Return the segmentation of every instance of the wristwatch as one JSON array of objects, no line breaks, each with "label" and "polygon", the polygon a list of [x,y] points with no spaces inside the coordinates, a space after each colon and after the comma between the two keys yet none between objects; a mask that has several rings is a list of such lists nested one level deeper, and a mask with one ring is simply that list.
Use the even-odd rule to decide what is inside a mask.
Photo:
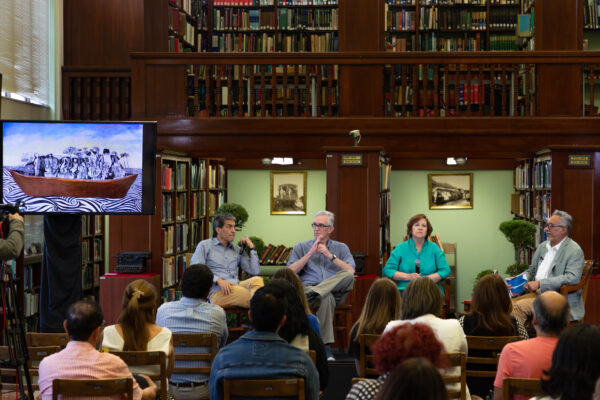
[{"label": "wristwatch", "polygon": [[337,259],[337,257],[334,253],[330,259],[331,262],[334,262],[335,259]]},{"label": "wristwatch", "polygon": [[254,247],[252,247],[247,249],[250,251],[256,251],[256,248]]}]

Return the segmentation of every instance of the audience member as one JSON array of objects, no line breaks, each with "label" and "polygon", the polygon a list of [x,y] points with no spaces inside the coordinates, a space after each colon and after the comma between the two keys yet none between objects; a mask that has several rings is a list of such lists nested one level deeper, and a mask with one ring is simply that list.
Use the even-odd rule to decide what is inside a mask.
[{"label": "audience member", "polygon": [[[145,280],[141,279],[131,282],[125,289],[122,301],[122,309],[117,324],[109,326],[104,329],[101,348],[111,351],[163,351],[167,358],[167,376],[170,376],[173,366],[173,345],[171,331],[155,324],[156,296],[155,288]],[[158,366],[143,366],[139,367],[129,367],[133,374],[156,374],[160,372]],[[143,388],[145,383],[139,382]]]},{"label": "audience member", "polygon": [[[505,281],[497,274],[489,274],[482,277],[476,285],[473,294],[471,312],[459,318],[459,322],[462,326],[465,334],[469,336],[518,336],[522,339],[529,339],[528,334],[522,322],[511,316],[512,304]],[[467,382],[470,392],[484,398],[493,388],[494,378],[467,377]],[[490,352],[483,350],[473,350],[469,349],[469,356],[490,356]],[[488,370],[495,370],[495,366],[490,365]],[[468,365],[469,370],[474,368]],[[476,367],[481,368],[481,364]]]},{"label": "audience member", "polygon": [[52,387],[54,379],[94,379],[131,378],[133,382],[133,399],[138,400],[147,400],[154,399],[158,392],[157,386],[146,376],[149,386],[142,390],[122,359],[112,354],[100,352],[96,349],[103,327],[103,314],[99,304],[89,300],[82,300],[73,304],[68,308],[64,327],[69,336],[70,340],[62,351],[45,357],[41,362],[39,368],[39,388],[43,400],[52,400]]},{"label": "audience member", "polygon": [[397,319],[400,315],[402,300],[399,292],[394,282],[387,278],[379,278],[372,283],[368,293],[359,318],[351,329],[348,353],[355,361],[357,372],[359,372],[360,347],[358,341],[359,334],[381,334],[389,321]]},{"label": "audience member", "polygon": [[538,398],[541,400],[591,400],[596,382],[600,376],[600,332],[596,326],[581,323],[571,326],[564,330],[559,339],[552,356],[552,364],[549,370],[544,371],[548,378],[541,381],[542,388],[548,396]]},{"label": "audience member", "polygon": [[305,392],[307,400],[317,400],[319,396],[319,378],[316,368],[307,353],[289,344],[277,334],[286,319],[287,300],[282,290],[273,286],[267,286],[258,290],[252,298],[250,304],[249,317],[254,329],[220,350],[213,362],[211,370],[209,387],[211,400],[223,400],[223,379],[270,379],[303,378],[305,383]]},{"label": "audience member", "polygon": [[372,347],[373,359],[375,367],[382,375],[378,378],[361,380],[353,385],[346,398],[348,400],[373,400],[387,379],[389,373],[406,360],[415,357],[424,357],[437,367],[442,368],[447,366],[447,360],[444,354],[444,346],[438,339],[431,327],[421,323],[403,323],[389,330],[380,337]]},{"label": "audience member", "polygon": [[500,356],[496,377],[494,383],[494,398],[501,399],[503,381],[505,377],[530,378],[543,378],[543,371],[551,367],[551,358],[560,334],[568,324],[569,318],[569,304],[563,296],[553,291],[547,291],[535,298],[533,305],[533,324],[537,335],[535,338],[507,344],[503,349]]},{"label": "audience member", "polygon": [[335,360],[329,346],[334,341],[333,322],[336,305],[342,305],[354,284],[354,277],[355,261],[347,245],[329,238],[334,230],[334,214],[328,211],[318,211],[312,225],[314,239],[297,243],[294,247],[291,255],[287,263],[288,268],[297,273],[305,286],[307,299],[312,311],[317,315],[320,325],[322,338],[328,352],[328,359]]},{"label": "audience member", "polygon": [[[174,333],[216,333],[219,347],[225,346],[228,336],[228,332],[225,312],[220,306],[206,302],[213,280],[213,273],[206,265],[196,264],[186,268],[181,279],[182,299],[162,304],[159,308],[157,314],[157,324],[168,328]],[[178,400],[209,399],[208,375],[202,374],[182,374],[178,373],[172,375],[170,381],[170,393]],[[178,367],[190,367],[209,366],[209,361],[178,361],[174,364]],[[207,350],[200,348],[188,348],[175,346],[175,354],[186,353],[191,353]]]},{"label": "audience member", "polygon": [[394,400],[398,399],[407,400],[447,400],[447,392],[444,383],[440,374],[433,364],[425,358],[418,357],[409,359],[403,362],[389,374],[385,382],[374,399],[379,400]]},{"label": "audience member", "polygon": [[[389,322],[384,332],[400,324],[407,322],[415,323],[418,322],[428,325],[433,329],[438,339],[442,342],[447,353],[453,353],[460,352],[467,353],[467,346],[466,337],[458,321],[454,319],[444,319],[438,318],[442,311],[443,302],[442,293],[434,281],[427,277],[422,277],[410,282],[403,293],[402,316],[402,320]],[[448,369],[445,373],[450,376],[455,376],[460,374],[460,367],[454,367]],[[458,390],[458,384],[448,385],[448,390]],[[470,394],[468,386],[466,399],[470,399]]]},{"label": "audience member", "polygon": [[[258,276],[254,276],[243,281],[238,280],[238,266],[250,275],[259,275],[260,270],[257,252],[251,240],[247,236],[240,240],[242,248],[234,243],[236,228],[236,218],[228,213],[216,214],[212,222],[214,238],[206,239],[198,243],[197,247],[191,259],[190,264],[204,264],[212,271],[215,277],[209,296],[211,303],[224,307],[232,306],[249,307],[250,299],[256,290],[264,285],[263,279]],[[249,248],[249,256],[243,251],[244,247]]]},{"label": "audience member", "polygon": [[310,350],[314,350],[316,354],[316,366],[319,374],[320,388],[323,391],[327,386],[329,374],[329,368],[324,346],[320,337],[314,329],[310,327],[302,304],[298,294],[292,284],[283,279],[271,279],[268,286],[276,287],[284,292],[287,301],[286,318],[285,322],[278,332],[281,337],[294,346],[306,351]]},{"label": "audience member", "polygon": [[291,269],[285,268],[281,268],[272,275],[272,279],[284,279],[291,283],[295,288],[299,296],[308,319],[310,325],[321,337],[321,333],[318,318],[311,312],[307,301],[303,283],[302,282],[296,273],[294,273]]}]

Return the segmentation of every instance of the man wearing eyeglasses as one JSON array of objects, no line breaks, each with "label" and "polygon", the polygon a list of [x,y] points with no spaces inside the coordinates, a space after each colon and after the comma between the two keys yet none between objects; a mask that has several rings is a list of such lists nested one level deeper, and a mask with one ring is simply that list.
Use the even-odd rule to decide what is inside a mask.
[{"label": "man wearing eyeglasses", "polygon": [[[336,305],[342,304],[345,300],[348,293],[353,288],[355,263],[352,254],[346,244],[330,239],[330,235],[334,230],[334,214],[328,211],[318,211],[312,224],[314,239],[296,244],[287,263],[288,267],[299,275],[305,287],[305,292],[312,312],[316,313],[319,321],[323,342],[327,345],[334,342],[333,327],[333,319]],[[328,359],[332,359],[334,355],[328,350]]]},{"label": "man wearing eyeglasses", "polygon": [[[572,217],[566,212],[559,210],[555,210],[551,217],[547,220],[544,229],[547,239],[539,245],[534,254],[531,266],[527,269],[528,281],[523,288],[531,293],[513,299],[513,315],[523,322],[532,317],[533,301],[538,294],[549,290],[559,291],[561,286],[567,284],[571,285],[579,283],[584,265],[584,254],[579,245],[567,236],[572,226]],[[568,294],[568,301],[570,305],[570,320],[581,320],[585,314],[585,310],[581,295],[581,290]]]}]

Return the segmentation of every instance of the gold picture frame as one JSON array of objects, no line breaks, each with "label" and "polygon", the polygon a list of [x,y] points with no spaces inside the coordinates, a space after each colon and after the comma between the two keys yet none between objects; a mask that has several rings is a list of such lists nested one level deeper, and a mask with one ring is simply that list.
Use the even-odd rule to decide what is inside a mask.
[{"label": "gold picture frame", "polygon": [[429,209],[473,209],[473,173],[442,173],[440,174],[428,174]]},{"label": "gold picture frame", "polygon": [[270,193],[271,215],[306,215],[306,171],[271,171],[270,178]]}]

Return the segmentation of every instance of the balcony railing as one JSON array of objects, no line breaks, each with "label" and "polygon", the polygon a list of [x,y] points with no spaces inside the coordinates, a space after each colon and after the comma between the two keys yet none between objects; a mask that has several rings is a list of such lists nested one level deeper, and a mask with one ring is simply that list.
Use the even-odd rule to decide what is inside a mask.
[{"label": "balcony railing", "polygon": [[[352,117],[348,103],[375,102],[375,117],[403,118],[408,117],[534,117],[538,115],[540,96],[561,96],[552,92],[552,82],[541,82],[540,68],[571,66],[581,82],[581,116],[597,116],[599,108],[595,105],[600,77],[600,52],[546,52],[360,53],[339,53],[322,54],[304,53],[252,54],[170,53],[133,53],[131,71],[89,68],[67,69],[63,70],[63,116],[80,119],[114,119],[172,117],[187,118],[272,117]],[[353,98],[353,85],[357,85],[353,69],[366,67],[372,75],[363,77],[378,83],[372,99]]]}]

